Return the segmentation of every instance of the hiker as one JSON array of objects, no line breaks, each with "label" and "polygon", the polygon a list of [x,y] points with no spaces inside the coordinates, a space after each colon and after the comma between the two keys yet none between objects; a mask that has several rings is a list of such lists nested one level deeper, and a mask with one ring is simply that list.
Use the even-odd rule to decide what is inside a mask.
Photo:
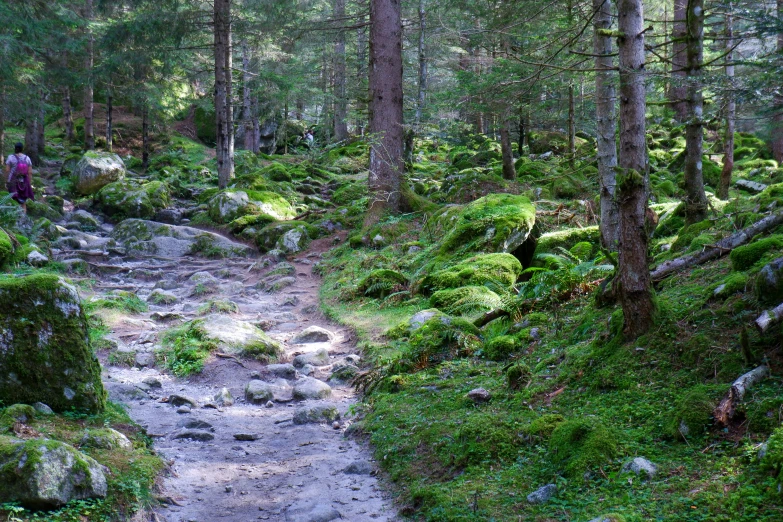
[{"label": "hiker", "polygon": [[23,143],[16,143],[14,149],[14,154],[10,155],[6,162],[6,170],[7,178],[6,187],[12,198],[20,204],[26,215],[27,212],[26,200],[34,200],[34,194],[32,184],[32,163],[29,157],[22,153],[23,147]]},{"label": "hiker", "polygon": [[308,146],[308,147],[312,147],[314,143],[314,134],[312,129],[308,129],[305,134],[305,139]]}]

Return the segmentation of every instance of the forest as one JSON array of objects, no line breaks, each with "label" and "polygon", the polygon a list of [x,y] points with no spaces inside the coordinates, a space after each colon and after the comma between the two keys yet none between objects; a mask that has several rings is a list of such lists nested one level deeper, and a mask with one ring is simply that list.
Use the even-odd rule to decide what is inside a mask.
[{"label": "forest", "polygon": [[0,10],[0,143],[4,182],[0,190],[0,520],[14,521],[479,521],[783,521],[783,240],[783,0],[211,0],[1,0]]}]

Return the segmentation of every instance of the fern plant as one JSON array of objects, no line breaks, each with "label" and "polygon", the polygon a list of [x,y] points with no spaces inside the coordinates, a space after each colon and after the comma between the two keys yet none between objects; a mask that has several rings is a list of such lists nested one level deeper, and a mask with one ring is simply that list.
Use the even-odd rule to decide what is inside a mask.
[{"label": "fern plant", "polygon": [[21,215],[21,207],[13,201],[11,194],[6,194],[0,198],[0,227],[7,229],[15,227]]}]

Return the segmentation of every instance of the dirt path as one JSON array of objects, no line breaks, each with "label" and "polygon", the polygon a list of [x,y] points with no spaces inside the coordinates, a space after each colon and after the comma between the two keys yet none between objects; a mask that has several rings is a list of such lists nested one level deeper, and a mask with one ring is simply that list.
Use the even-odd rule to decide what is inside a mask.
[{"label": "dirt path", "polygon": [[[172,522],[225,520],[230,521],[266,520],[319,522],[339,519],[355,521],[396,521],[396,513],[388,496],[380,489],[368,448],[343,435],[350,424],[350,410],[356,399],[351,387],[330,381],[331,393],[327,398],[295,401],[292,393],[299,384],[326,381],[336,368],[356,361],[350,333],[326,320],[317,312],[319,279],[312,274],[313,264],[330,244],[330,239],[321,239],[287,265],[275,264],[262,268],[262,259],[248,258],[217,260],[189,257],[174,259],[146,258],[132,259],[117,255],[84,256],[85,246],[78,249],[90,264],[94,295],[86,294],[87,300],[115,289],[130,291],[144,300],[157,287],[177,297],[175,304],[151,305],[148,312],[134,315],[109,310],[102,313],[116,348],[100,354],[104,368],[104,381],[112,399],[126,404],[131,415],[154,439],[155,448],[171,466],[162,483],[162,496],[170,501],[157,509],[152,518]],[[286,354],[282,362],[290,362],[298,354],[317,354],[319,349],[328,349],[328,359],[295,370],[290,366],[268,366],[253,360],[213,357],[202,373],[183,379],[172,376],[153,362],[163,332],[175,324],[201,316],[198,308],[213,300],[229,300],[237,304],[240,312],[228,314],[231,319],[260,325],[272,338],[284,343]],[[275,392],[273,400],[254,403],[245,399],[245,388],[252,381],[265,383]],[[333,334],[329,340],[312,343],[295,344],[293,337],[310,326],[320,326]],[[194,282],[203,271],[218,279],[210,282],[211,293],[195,292]],[[86,251],[98,250],[112,226],[103,224]],[[260,289],[285,277],[288,286],[274,294]],[[225,387],[233,398],[233,405],[223,405],[215,396]],[[341,416],[338,421],[326,420],[323,407],[335,407]],[[63,249],[56,255],[60,261],[78,257],[73,250]],[[294,273],[267,277],[273,269]],[[123,358],[134,367],[109,364]],[[297,423],[309,415],[317,422]]]}]

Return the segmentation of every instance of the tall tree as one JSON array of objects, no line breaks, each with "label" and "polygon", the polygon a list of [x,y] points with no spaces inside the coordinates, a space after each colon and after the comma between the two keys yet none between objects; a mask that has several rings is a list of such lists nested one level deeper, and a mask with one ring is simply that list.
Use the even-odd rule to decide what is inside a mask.
[{"label": "tall tree", "polygon": [[724,150],[723,165],[717,195],[722,200],[728,199],[729,190],[734,164],[734,140],[736,109],[736,103],[734,89],[735,67],[733,63],[734,36],[733,17],[733,5],[731,1],[727,5],[727,11],[725,19],[726,59],[725,71],[727,79],[727,87],[725,91],[725,126],[723,146]]},{"label": "tall tree", "polygon": [[214,26],[215,95],[216,129],[216,153],[219,187],[226,188],[234,174],[233,119],[231,97],[232,84],[231,27],[231,0],[214,0],[213,20]]},{"label": "tall tree", "polygon": [[686,94],[686,85],[685,81],[687,62],[686,50],[687,30],[687,10],[688,0],[674,0],[672,34],[671,81],[669,92],[669,98],[675,113],[675,117],[678,122],[683,122],[687,116],[687,108],[685,102]]},{"label": "tall tree", "polygon": [[504,114],[501,119],[499,133],[500,131],[500,136],[502,163],[502,175],[504,179],[511,180],[516,180],[516,173],[512,147],[509,128],[510,126],[510,120],[508,115]]},{"label": "tall tree", "polygon": [[619,256],[618,276],[620,300],[624,316],[624,334],[631,339],[647,332],[654,322],[655,308],[647,259],[648,251],[648,237],[645,224],[647,207],[648,177],[645,129],[645,62],[642,0],[618,0],[619,26],[620,108],[620,142],[619,169],[617,183],[620,223],[618,252]]},{"label": "tall tree", "polygon": [[94,56],[94,37],[92,33],[92,29],[90,25],[93,19],[93,0],[86,0],[84,11],[84,16],[87,26],[87,33],[86,50],[85,67],[84,106],[83,111],[85,120],[84,127],[84,146],[86,150],[91,150],[95,148],[94,127],[94,80],[93,76]]},{"label": "tall tree", "polygon": [[418,49],[418,61],[419,65],[418,84],[418,92],[415,117],[415,124],[417,128],[420,125],[426,96],[428,77],[428,69],[425,45],[426,27],[426,0],[419,0],[418,9],[419,28]]},{"label": "tall tree", "polygon": [[616,93],[613,77],[612,41],[611,37],[612,17],[612,0],[593,0],[594,17],[594,51],[595,57],[597,156],[600,184],[600,225],[602,246],[609,250],[616,251],[619,238],[619,221],[617,201],[615,197],[617,157],[616,133],[617,129],[616,114]]},{"label": "tall tree", "polygon": [[378,221],[384,212],[395,212],[399,210],[401,181],[403,169],[403,144],[402,33],[400,0],[370,0],[370,64],[369,69],[370,109],[369,129],[371,136],[369,183],[371,201],[365,224],[369,225]]},{"label": "tall tree", "polygon": [[[773,118],[773,134],[772,147],[773,157],[778,163],[783,163],[783,95],[778,87],[774,97],[774,105],[777,112]],[[783,55],[783,31],[778,33],[777,38],[777,51],[779,55]],[[776,6],[777,8],[777,15],[780,20],[783,20],[783,0],[777,0]]]},{"label": "tall tree", "polygon": [[686,104],[687,110],[685,160],[684,166],[685,196],[685,215],[686,225],[705,220],[707,212],[707,202],[703,180],[703,127],[704,123],[702,85],[704,10],[704,0],[688,0],[687,11],[686,63],[687,71]]},{"label": "tall tree", "polygon": [[342,27],[345,23],[345,0],[333,0],[333,16],[338,26],[334,48],[334,141],[344,141],[348,136],[347,117],[348,119],[347,109],[348,101],[346,95],[346,42],[345,31]]}]

